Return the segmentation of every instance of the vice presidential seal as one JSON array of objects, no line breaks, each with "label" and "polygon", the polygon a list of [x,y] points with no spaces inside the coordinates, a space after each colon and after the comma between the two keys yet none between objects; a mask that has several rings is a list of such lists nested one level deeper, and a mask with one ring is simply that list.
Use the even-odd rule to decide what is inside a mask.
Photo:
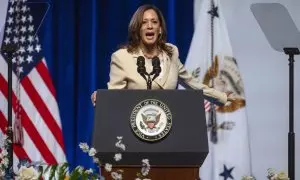
[{"label": "vice presidential seal", "polygon": [[170,132],[172,125],[172,115],[170,110],[167,106],[167,105],[160,101],[155,99],[147,99],[137,104],[134,108],[131,114],[130,121],[131,127],[136,136],[142,139],[143,140],[152,142],[157,141],[163,138]]}]

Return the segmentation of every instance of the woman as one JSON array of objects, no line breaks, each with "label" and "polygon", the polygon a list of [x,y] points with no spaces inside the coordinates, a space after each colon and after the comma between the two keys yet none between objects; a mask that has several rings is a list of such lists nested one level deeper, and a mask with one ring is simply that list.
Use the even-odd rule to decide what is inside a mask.
[{"label": "woman", "polygon": [[[167,36],[166,26],[164,18],[160,10],[152,5],[143,5],[137,9],[130,22],[128,30],[128,44],[112,54],[110,70],[110,80],[108,83],[108,89],[146,89],[147,85],[145,80],[137,71],[137,58],[141,56],[145,57],[145,65],[147,72],[152,72],[152,58],[156,56],[160,59],[161,71],[158,77],[153,82],[152,89],[176,89],[178,82],[184,85],[188,85],[190,88],[197,89],[203,89],[205,97],[217,104],[224,104],[228,101],[232,101],[233,99],[231,93],[226,93],[220,92],[199,82],[188,73],[179,59],[179,53],[176,46],[166,42]],[[96,99],[96,90],[91,96],[92,103],[95,105]]]}]

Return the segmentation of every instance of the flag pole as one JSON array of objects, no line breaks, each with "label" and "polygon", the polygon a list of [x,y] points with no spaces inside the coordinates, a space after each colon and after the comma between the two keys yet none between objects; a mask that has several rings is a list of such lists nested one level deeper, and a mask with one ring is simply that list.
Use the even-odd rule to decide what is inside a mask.
[{"label": "flag pole", "polygon": [[[218,13],[218,9],[215,5],[214,0],[211,0],[211,6],[209,12],[208,12],[211,16],[211,54],[211,68],[215,68],[213,67],[214,63],[214,19],[217,17],[219,17]],[[211,134],[210,138],[212,143],[216,144],[218,140],[218,137],[217,132],[218,126],[216,116],[216,111],[213,104],[210,104],[211,108],[210,107],[209,119],[211,127]],[[212,86],[210,87],[214,88],[214,76],[211,72],[210,75],[210,77]]]},{"label": "flag pole", "polygon": [[14,54],[17,50],[17,45],[11,44],[7,45],[3,45],[1,49],[1,53],[7,58],[8,68],[8,92],[8,110],[7,114],[8,118],[7,132],[8,140],[7,147],[6,147],[8,150],[8,157],[9,161],[7,169],[7,175],[12,174],[10,173],[13,169],[13,140],[12,121],[12,59]]}]

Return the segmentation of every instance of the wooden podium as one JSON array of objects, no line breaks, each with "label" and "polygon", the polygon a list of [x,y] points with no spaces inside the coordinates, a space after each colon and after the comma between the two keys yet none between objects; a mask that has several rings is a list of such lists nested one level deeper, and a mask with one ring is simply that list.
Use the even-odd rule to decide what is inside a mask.
[{"label": "wooden podium", "polygon": [[[97,151],[96,155],[102,163],[109,163],[113,165],[113,170],[121,169],[124,171],[122,174],[124,180],[135,180],[137,173],[141,172],[142,159],[148,159],[151,167],[148,178],[152,180],[195,180],[199,179],[199,169],[208,154],[208,147],[207,132],[204,108],[203,92],[200,90],[98,90],[95,112],[93,139],[93,146]],[[139,103],[147,100],[153,100],[161,102],[168,107],[172,116],[172,122],[171,129],[166,137],[158,141],[150,142],[146,139],[142,140],[139,136],[133,129],[132,120],[133,114],[136,114],[136,108],[143,110]],[[117,136],[123,136],[123,142],[126,146],[126,150],[122,152],[114,146],[117,141]],[[110,172],[106,172],[102,166],[101,173],[107,180],[112,179]],[[122,160],[116,162],[113,158],[115,153],[122,153]]]},{"label": "wooden podium", "polygon": [[[151,167],[149,174],[147,177],[148,178],[152,180],[200,180],[199,175],[199,166],[194,166],[196,167]],[[124,170],[124,172],[122,176],[124,180],[135,180],[137,171],[138,172],[140,172],[141,168],[139,167],[121,166],[116,168]],[[105,171],[102,167],[101,171],[104,178],[105,176],[105,180],[113,180],[110,173]]]}]

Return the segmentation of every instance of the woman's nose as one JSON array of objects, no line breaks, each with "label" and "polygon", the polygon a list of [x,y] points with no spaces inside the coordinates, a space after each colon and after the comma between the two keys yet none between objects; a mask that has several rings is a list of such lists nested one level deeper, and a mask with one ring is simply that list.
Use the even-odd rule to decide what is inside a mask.
[{"label": "woman's nose", "polygon": [[152,28],[153,27],[151,22],[148,22],[147,24],[147,28]]}]

